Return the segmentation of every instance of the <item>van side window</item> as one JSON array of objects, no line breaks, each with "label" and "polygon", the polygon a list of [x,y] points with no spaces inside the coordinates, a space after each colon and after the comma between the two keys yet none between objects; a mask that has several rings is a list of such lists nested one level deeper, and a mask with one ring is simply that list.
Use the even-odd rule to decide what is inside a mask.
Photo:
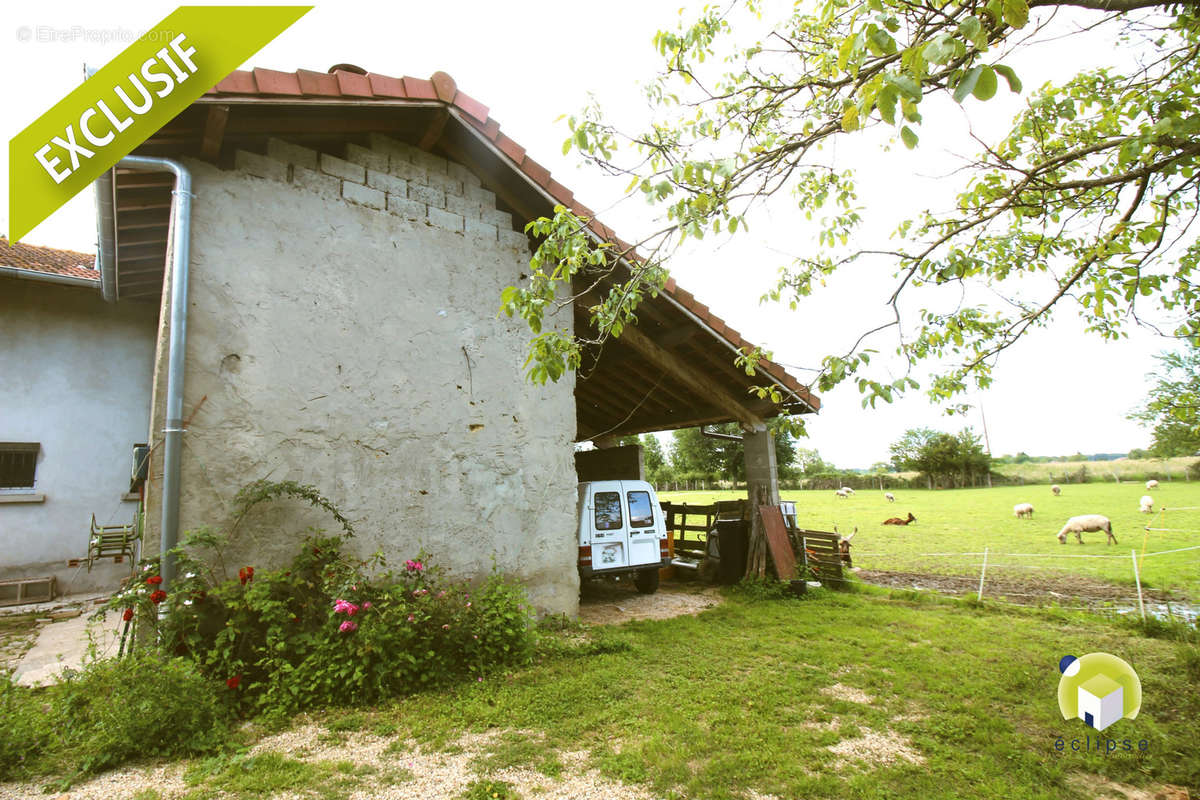
[{"label": "van side window", "polygon": [[628,495],[630,522],[631,527],[639,528],[652,527],[654,523],[651,503],[648,492],[642,491],[630,491]]},{"label": "van side window", "polygon": [[595,511],[595,526],[597,530],[615,530],[622,528],[622,512],[619,492],[598,492],[594,495]]}]

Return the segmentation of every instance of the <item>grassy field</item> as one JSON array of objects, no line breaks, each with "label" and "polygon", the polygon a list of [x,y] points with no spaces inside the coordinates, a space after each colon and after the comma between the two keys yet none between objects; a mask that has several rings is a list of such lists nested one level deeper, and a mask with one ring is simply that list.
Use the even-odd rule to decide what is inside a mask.
[{"label": "grassy field", "polygon": [[[989,574],[1019,573],[1045,582],[1050,589],[1065,575],[1085,575],[1132,587],[1134,580],[1130,550],[1150,552],[1200,545],[1200,482],[1172,482],[1153,491],[1155,507],[1193,507],[1189,510],[1144,515],[1138,511],[1138,499],[1146,493],[1143,485],[1133,483],[1064,485],[1061,497],[1054,497],[1047,486],[949,490],[895,490],[896,503],[888,503],[881,493],[863,490],[844,500],[829,491],[783,491],[783,499],[796,501],[800,527],[846,533],[859,529],[853,541],[855,566],[866,569],[938,573],[979,574],[981,555],[925,555],[977,553],[989,548]],[[1147,557],[1140,563],[1143,587],[1175,590],[1200,599],[1200,550]],[[1054,536],[1069,516],[1099,513],[1111,519],[1119,545],[1107,545],[1105,534],[1084,534],[1082,547],[1072,537],[1062,546]],[[702,504],[746,495],[733,491],[659,493],[662,500]],[[1019,502],[1031,502],[1035,508],[1033,519],[1016,519],[1011,509]],[[883,526],[881,521],[890,517],[906,517],[910,511],[918,520],[907,526]],[[1146,532],[1146,526],[1171,530]]]},{"label": "grassy field", "polygon": [[1187,468],[1198,460],[1193,456],[1162,459],[1131,459],[1125,458],[1109,461],[1064,461],[1037,463],[1029,462],[1018,464],[995,464],[995,471],[1006,476],[1023,478],[1027,483],[1044,483],[1063,482],[1067,475],[1074,482],[1081,469],[1085,469],[1091,480],[1107,482],[1126,481],[1141,483],[1152,476],[1165,483],[1185,482]]},{"label": "grassy field", "polygon": [[[611,781],[639,786],[666,800],[741,800],[745,798],[1081,798],[1097,796],[1098,777],[1139,786],[1161,783],[1200,786],[1200,756],[1195,748],[1194,720],[1200,715],[1200,652],[1194,644],[1145,637],[1129,628],[1071,612],[991,607],[903,594],[815,592],[808,600],[753,601],[744,590],[699,616],[631,623],[613,630],[568,629],[534,667],[442,692],[424,693],[387,708],[338,712],[320,719],[343,763],[331,766],[302,749],[198,762],[191,767],[189,800],[222,797],[253,798],[276,792],[329,799],[380,794],[414,780],[413,742],[447,759],[471,751],[472,791],[428,796],[530,800],[566,780],[594,768]],[[1119,721],[1106,736],[1133,741],[1135,750],[1107,755],[1071,751],[1071,741],[1089,730],[1079,721],[1063,721],[1056,704],[1059,658],[1098,650],[1118,654],[1138,670],[1145,700],[1137,719]],[[540,772],[549,788],[513,792],[513,769]],[[379,763],[365,763],[355,755],[386,747]],[[480,751],[463,734],[489,734],[491,742]],[[631,797],[593,791],[587,797]]]}]

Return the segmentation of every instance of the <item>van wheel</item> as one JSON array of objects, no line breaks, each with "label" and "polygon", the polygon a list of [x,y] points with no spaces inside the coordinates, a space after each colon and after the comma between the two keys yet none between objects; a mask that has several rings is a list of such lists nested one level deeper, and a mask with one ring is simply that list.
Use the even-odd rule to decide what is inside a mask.
[{"label": "van wheel", "polygon": [[658,568],[648,570],[643,570],[636,573],[634,581],[638,592],[644,594],[652,594],[656,592],[659,586],[659,582],[660,578]]}]

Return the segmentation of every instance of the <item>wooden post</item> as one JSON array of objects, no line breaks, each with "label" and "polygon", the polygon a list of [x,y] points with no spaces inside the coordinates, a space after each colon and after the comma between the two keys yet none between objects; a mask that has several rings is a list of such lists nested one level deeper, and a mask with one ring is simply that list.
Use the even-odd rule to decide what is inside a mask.
[{"label": "wooden post", "polygon": [[985,546],[985,551],[983,557],[977,600],[981,601],[984,584],[984,580],[986,571],[988,552],[989,548]]},{"label": "wooden post", "polygon": [[1136,552],[1135,548],[1131,552],[1135,581],[1137,587],[1139,606],[1140,611],[1143,622],[1146,622],[1146,616],[1141,585]]}]

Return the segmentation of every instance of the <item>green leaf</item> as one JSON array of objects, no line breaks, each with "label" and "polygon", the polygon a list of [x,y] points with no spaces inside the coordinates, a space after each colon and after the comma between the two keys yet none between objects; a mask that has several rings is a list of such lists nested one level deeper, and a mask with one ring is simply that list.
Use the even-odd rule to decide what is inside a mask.
[{"label": "green leaf", "polygon": [[995,94],[997,87],[997,80],[995,72],[991,67],[983,66],[979,75],[972,93],[978,99],[982,101],[990,100]]},{"label": "green leaf", "polygon": [[919,139],[918,135],[907,125],[901,129],[901,137],[906,147],[911,150],[915,148]]},{"label": "green leaf", "polygon": [[895,123],[896,90],[889,86],[883,88],[876,97],[876,106],[880,113],[881,118],[890,125]]},{"label": "green leaf", "polygon": [[913,101],[919,101],[922,97],[922,92],[920,84],[914,79],[907,75],[889,75],[885,75],[885,82],[889,85],[895,87],[909,99]]},{"label": "green leaf", "polygon": [[967,72],[959,82],[953,94],[955,101],[961,104],[973,91],[984,67],[976,66]]},{"label": "green leaf", "polygon": [[994,65],[994,70],[1005,78],[1011,92],[1016,93],[1020,93],[1022,89],[1022,84],[1015,72],[1011,67],[1004,65]]},{"label": "green leaf", "polygon": [[1029,8],[1027,0],[1001,0],[1001,6],[1004,22],[1014,28],[1022,28],[1027,24]]}]

